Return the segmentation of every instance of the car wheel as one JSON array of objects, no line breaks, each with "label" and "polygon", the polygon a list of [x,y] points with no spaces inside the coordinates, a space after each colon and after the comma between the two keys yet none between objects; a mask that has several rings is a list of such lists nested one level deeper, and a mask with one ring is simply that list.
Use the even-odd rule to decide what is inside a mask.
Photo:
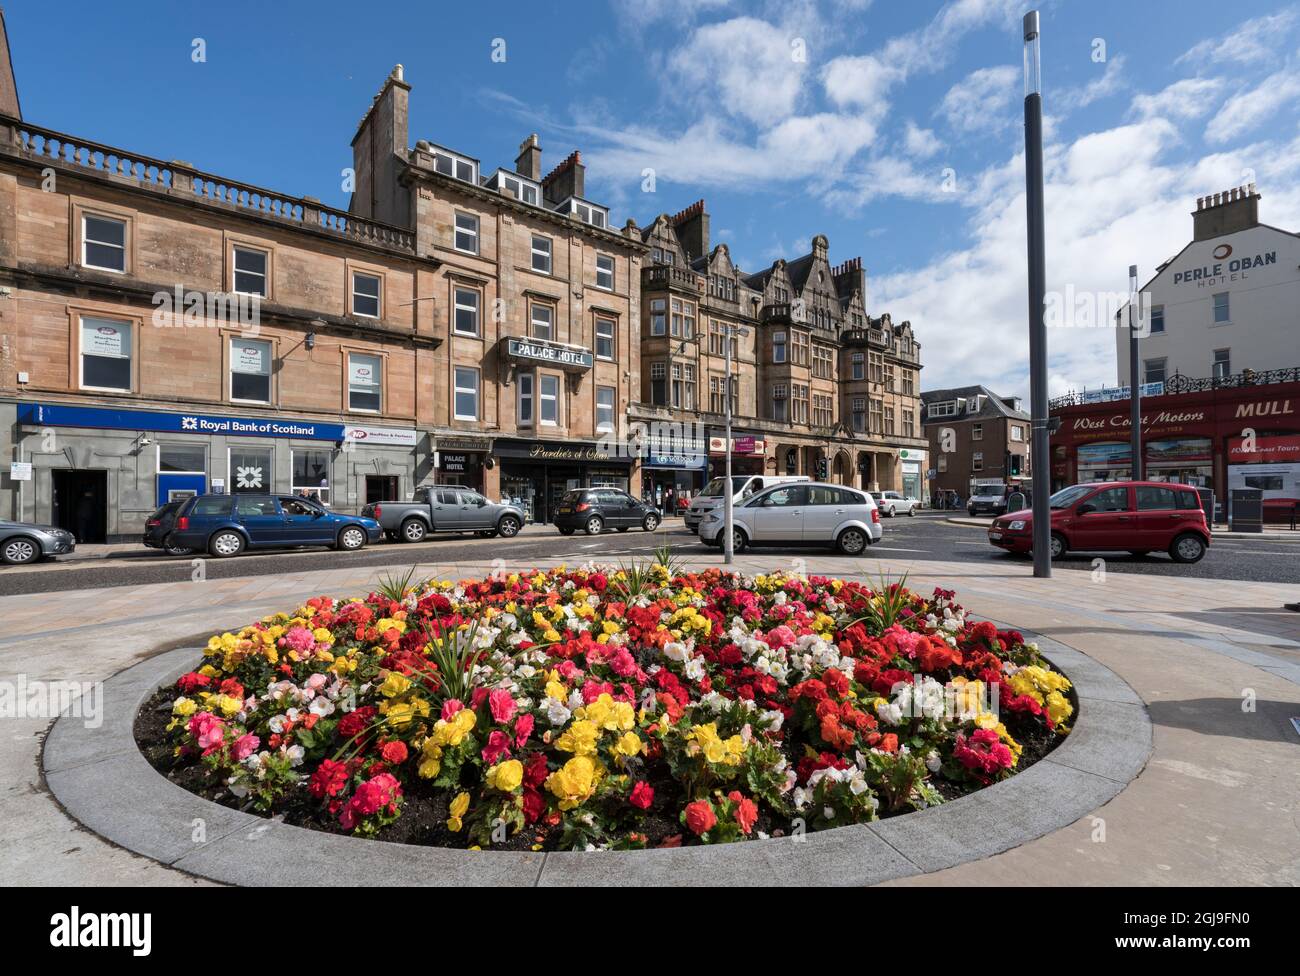
[{"label": "car wheel", "polygon": [[180,546],[172,544],[169,537],[164,539],[163,548],[168,555],[177,556],[183,556],[192,554],[194,550],[190,547]]},{"label": "car wheel", "polygon": [[585,528],[586,534],[594,536],[601,533],[603,526],[603,520],[598,516],[592,516],[586,523]]},{"label": "car wheel", "polygon": [[[748,545],[748,539],[744,531],[737,526],[733,527],[732,544],[733,554],[740,554]],[[718,533],[717,540],[719,548],[725,552],[724,531]]]},{"label": "car wheel", "polygon": [[4,563],[12,565],[22,565],[36,561],[41,555],[40,547],[35,541],[27,537],[18,536],[7,539],[0,550],[0,558]]},{"label": "car wheel", "polygon": [[891,518],[895,516],[896,512],[895,507],[891,505],[886,511],[886,515]]},{"label": "car wheel", "polygon": [[338,535],[337,546],[340,550],[353,551],[363,549],[367,542],[367,536],[364,530],[356,526],[347,526]]},{"label": "car wheel", "polygon": [[503,538],[512,538],[518,534],[522,526],[520,521],[515,515],[503,515],[497,525],[497,533]]},{"label": "car wheel", "polygon": [[576,530],[572,528],[559,527],[558,530],[562,536],[572,536]]},{"label": "car wheel", "polygon": [[654,532],[658,527],[660,523],[659,517],[653,513],[647,514],[643,522],[643,529],[647,532]]},{"label": "car wheel", "polygon": [[967,510],[970,517],[975,517],[977,513],[975,509],[971,508]]},{"label": "car wheel", "polygon": [[849,527],[841,532],[836,541],[839,550],[846,555],[854,556],[861,555],[868,545],[866,533],[861,529],[854,527]]},{"label": "car wheel", "polygon": [[907,513],[909,517],[916,517],[916,507],[914,506],[909,509]]},{"label": "car wheel", "polygon": [[223,558],[235,556],[242,552],[246,544],[244,539],[238,532],[227,530],[216,533],[210,540],[209,549],[212,555]]},{"label": "car wheel", "polygon": [[400,529],[400,536],[405,543],[417,543],[423,541],[428,532],[428,528],[424,522],[417,518],[409,518],[402,523]]},{"label": "car wheel", "polygon": [[1177,537],[1169,548],[1169,554],[1178,563],[1196,563],[1204,556],[1207,547],[1204,541],[1200,536],[1193,533],[1186,533]]},{"label": "car wheel", "polygon": [[1052,533],[1050,539],[1050,556],[1053,560],[1061,558],[1066,552],[1068,548],[1065,538],[1057,533]]}]

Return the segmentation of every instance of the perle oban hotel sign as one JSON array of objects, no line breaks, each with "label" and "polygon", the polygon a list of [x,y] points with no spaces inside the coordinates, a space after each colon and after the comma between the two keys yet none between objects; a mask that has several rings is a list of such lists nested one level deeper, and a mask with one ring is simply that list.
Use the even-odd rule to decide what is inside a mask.
[{"label": "perle oban hotel sign", "polygon": [[507,351],[508,356],[515,359],[549,364],[565,368],[582,369],[590,369],[594,364],[594,358],[591,352],[581,348],[550,343],[540,340],[513,338],[508,340]]}]

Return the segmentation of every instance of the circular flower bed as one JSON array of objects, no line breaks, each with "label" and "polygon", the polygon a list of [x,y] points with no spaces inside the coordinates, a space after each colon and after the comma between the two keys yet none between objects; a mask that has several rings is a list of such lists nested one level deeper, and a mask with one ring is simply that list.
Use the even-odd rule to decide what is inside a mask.
[{"label": "circular flower bed", "polygon": [[391,581],[364,599],[313,598],[303,607],[210,639],[203,665],[157,693],[137,718],[137,737],[149,761],[175,781],[218,802],[278,815],[303,826],[412,843],[536,850],[646,847],[734,841],[859,823],[943,802],[1008,776],[1043,756],[1065,734],[1073,711],[1069,682],[1015,632],[969,621],[949,590],[917,595],[900,582],[872,585],[819,577],[679,572],[659,563],[621,568],[556,569],[458,583]]}]

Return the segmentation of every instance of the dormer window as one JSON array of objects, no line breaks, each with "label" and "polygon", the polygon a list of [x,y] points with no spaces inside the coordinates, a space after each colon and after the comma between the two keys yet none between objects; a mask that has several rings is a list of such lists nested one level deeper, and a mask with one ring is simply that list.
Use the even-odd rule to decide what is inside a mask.
[{"label": "dormer window", "polygon": [[436,171],[444,175],[464,182],[478,184],[478,162],[468,157],[462,156],[440,147],[434,147],[432,151]]},{"label": "dormer window", "polygon": [[952,416],[956,415],[958,411],[958,405],[956,401],[944,401],[929,404],[928,410],[928,414],[931,419]]},{"label": "dormer window", "polygon": [[608,220],[608,213],[607,209],[580,199],[576,197],[570,197],[556,208],[559,212],[576,215],[584,222],[595,227],[606,228]]},{"label": "dormer window", "polygon": [[494,180],[491,184],[503,195],[509,196],[529,205],[537,206],[540,198],[540,187],[535,183],[505,170],[498,170],[494,176]]}]

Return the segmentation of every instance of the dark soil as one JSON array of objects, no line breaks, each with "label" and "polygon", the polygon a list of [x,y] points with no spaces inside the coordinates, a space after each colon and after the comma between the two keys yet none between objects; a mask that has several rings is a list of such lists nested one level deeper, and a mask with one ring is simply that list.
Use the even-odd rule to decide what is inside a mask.
[{"label": "dark soil", "polygon": [[[133,735],[145,759],[162,775],[188,791],[228,807],[258,814],[248,801],[208,782],[208,772],[195,757],[176,756],[164,730],[171,718],[171,704],[177,693],[166,687],[152,695],[137,714]],[[403,783],[403,803],[400,818],[378,832],[378,839],[390,842],[464,849],[467,845],[466,832],[452,833],[446,826],[452,792],[424,780],[412,779]],[[637,829],[645,835],[647,847],[672,846],[694,842],[676,816],[684,804],[678,783],[671,781],[650,781],[656,793],[652,807],[639,820]],[[274,813],[288,824],[342,835],[351,835],[307,791],[305,785],[289,796]],[[1033,765],[1064,740],[1028,717],[1009,713],[1002,717],[1010,734],[1023,746],[1017,774]],[[538,823],[492,845],[493,850],[519,851],[559,849],[560,829]],[[947,803],[982,787],[966,781],[952,781],[940,773],[931,775],[930,781]],[[787,825],[762,804],[755,830],[779,837]],[[880,817],[904,815],[911,809],[889,812],[882,807]],[[1078,702],[1071,688],[1068,694],[1078,716]],[[788,753],[791,762],[798,757]]]}]

